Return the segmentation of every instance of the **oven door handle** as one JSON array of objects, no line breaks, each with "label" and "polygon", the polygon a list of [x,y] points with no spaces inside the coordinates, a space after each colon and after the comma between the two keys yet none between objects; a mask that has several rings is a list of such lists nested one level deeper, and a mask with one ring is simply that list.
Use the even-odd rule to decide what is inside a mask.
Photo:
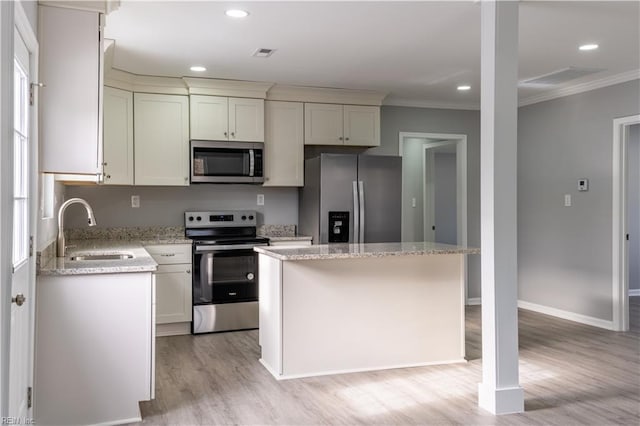
[{"label": "oven door handle", "polygon": [[214,246],[210,245],[202,246],[195,246],[195,252],[199,253],[206,252],[219,252],[237,250],[243,250],[252,249],[257,246],[265,246],[269,244],[265,244],[260,243],[256,244],[247,244],[225,245],[220,245]]}]

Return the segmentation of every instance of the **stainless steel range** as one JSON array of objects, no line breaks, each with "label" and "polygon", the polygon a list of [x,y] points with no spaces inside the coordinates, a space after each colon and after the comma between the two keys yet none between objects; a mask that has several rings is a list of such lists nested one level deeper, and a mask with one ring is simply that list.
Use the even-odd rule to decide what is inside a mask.
[{"label": "stainless steel range", "polygon": [[193,240],[193,315],[192,330],[193,334],[258,328],[258,258],[252,247],[269,244],[268,238],[256,237],[256,211],[200,211],[198,212],[185,212],[185,228],[186,236]]}]

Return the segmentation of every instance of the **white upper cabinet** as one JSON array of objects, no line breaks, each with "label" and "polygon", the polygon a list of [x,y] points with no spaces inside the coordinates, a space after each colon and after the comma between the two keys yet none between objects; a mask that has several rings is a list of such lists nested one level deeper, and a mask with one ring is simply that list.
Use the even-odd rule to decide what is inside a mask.
[{"label": "white upper cabinet", "polygon": [[40,171],[54,173],[83,174],[96,176],[102,172],[102,101],[101,97],[102,85],[102,59],[103,55],[101,31],[102,13],[46,6],[39,6],[39,28],[38,35],[40,51],[39,65],[40,69],[39,80],[46,85],[39,90],[41,150]]},{"label": "white upper cabinet", "polygon": [[365,106],[310,103],[305,103],[305,145],[340,145],[363,146],[380,146],[380,108],[376,106]]},{"label": "white upper cabinet", "polygon": [[134,93],[134,121],[135,185],[157,185],[180,186],[189,184],[189,103],[188,96]]},{"label": "white upper cabinet", "polygon": [[228,117],[228,97],[192,95],[190,98],[190,127],[191,139],[214,140],[227,140],[229,132]]},{"label": "white upper cabinet", "polygon": [[133,96],[132,92],[104,86],[104,109],[103,132],[103,162],[104,184],[117,185],[134,185],[134,156],[133,133]]},{"label": "white upper cabinet", "polygon": [[265,101],[266,128],[265,147],[265,179],[264,186],[304,186],[304,130],[303,103],[297,102]]},{"label": "white upper cabinet", "polygon": [[344,145],[343,134],[343,106],[334,104],[321,104],[307,103],[304,105],[305,113],[305,139],[304,143],[308,145]]},{"label": "white upper cabinet", "polygon": [[344,144],[356,146],[380,146],[380,107],[366,106],[344,105]]},{"label": "white upper cabinet", "polygon": [[190,109],[191,119],[190,123],[191,139],[198,140],[221,140],[255,142],[264,142],[264,99],[232,98],[218,96],[190,95]]}]

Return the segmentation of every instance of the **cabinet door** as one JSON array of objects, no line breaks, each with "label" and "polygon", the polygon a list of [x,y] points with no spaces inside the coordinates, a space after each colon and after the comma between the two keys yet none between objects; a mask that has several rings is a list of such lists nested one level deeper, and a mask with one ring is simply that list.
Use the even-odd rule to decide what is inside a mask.
[{"label": "cabinet door", "polygon": [[265,120],[264,99],[236,98],[228,98],[229,116],[229,140],[236,141],[259,142],[264,142],[265,138]]},{"label": "cabinet door", "polygon": [[380,146],[380,108],[373,106],[364,106],[344,105],[344,131],[345,145],[364,146]]},{"label": "cabinet door", "polygon": [[192,295],[191,264],[173,264],[171,265],[159,265],[155,274],[156,278],[156,324],[160,324],[182,322],[187,322],[192,320]]},{"label": "cabinet door", "polygon": [[228,115],[228,97],[192,95],[190,97],[190,127],[191,139],[206,140],[229,140]]},{"label": "cabinet door", "polygon": [[304,107],[305,111],[305,118],[304,122],[305,128],[305,137],[304,144],[309,145],[343,145],[343,106],[334,104],[323,104],[305,103]]},{"label": "cabinet door", "polygon": [[55,7],[39,6],[39,39],[40,56],[39,60],[40,74],[39,79],[47,85],[39,90],[41,150],[40,171],[45,172],[83,174],[96,175],[102,171],[102,160],[101,101],[100,97],[102,86],[100,69],[102,54],[100,35],[100,13]]},{"label": "cabinet door", "polygon": [[104,87],[104,99],[103,140],[103,162],[104,184],[121,185],[133,185],[134,181],[133,166],[133,93],[109,87]]},{"label": "cabinet door", "polygon": [[176,186],[189,184],[189,166],[188,162],[189,152],[189,110],[188,97],[180,95],[167,95],[134,93],[134,119],[135,185],[163,185]]},{"label": "cabinet door", "polygon": [[304,186],[304,136],[303,103],[294,102],[265,101],[266,128],[265,149],[265,179],[264,186]]}]

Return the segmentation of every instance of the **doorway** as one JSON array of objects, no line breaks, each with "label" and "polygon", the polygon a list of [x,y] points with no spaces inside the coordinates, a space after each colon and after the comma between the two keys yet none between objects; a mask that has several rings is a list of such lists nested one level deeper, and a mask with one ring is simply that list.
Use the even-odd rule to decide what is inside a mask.
[{"label": "doorway", "polygon": [[627,232],[630,237],[628,241],[627,270],[628,282],[629,330],[640,331],[640,123],[629,126],[627,158]]},{"label": "doorway", "polygon": [[[401,225],[403,242],[437,241],[466,246],[467,242],[467,135],[451,134],[399,132],[399,155],[403,157],[402,176],[402,221]],[[467,290],[468,277],[465,263],[465,294]],[[450,168],[453,160],[455,164],[455,172]],[[439,186],[437,180],[445,183]],[[455,190],[455,197],[450,197]],[[451,178],[453,172],[455,179]]]},{"label": "doorway", "polygon": [[634,294],[630,279],[633,279],[640,261],[636,249],[640,234],[638,234],[638,212],[637,208],[638,190],[638,158],[637,143],[638,128],[640,124],[640,115],[613,119],[613,187],[612,208],[613,212],[612,231],[612,292],[613,314],[613,329],[617,331],[628,331],[630,323],[629,306],[630,294]]}]

